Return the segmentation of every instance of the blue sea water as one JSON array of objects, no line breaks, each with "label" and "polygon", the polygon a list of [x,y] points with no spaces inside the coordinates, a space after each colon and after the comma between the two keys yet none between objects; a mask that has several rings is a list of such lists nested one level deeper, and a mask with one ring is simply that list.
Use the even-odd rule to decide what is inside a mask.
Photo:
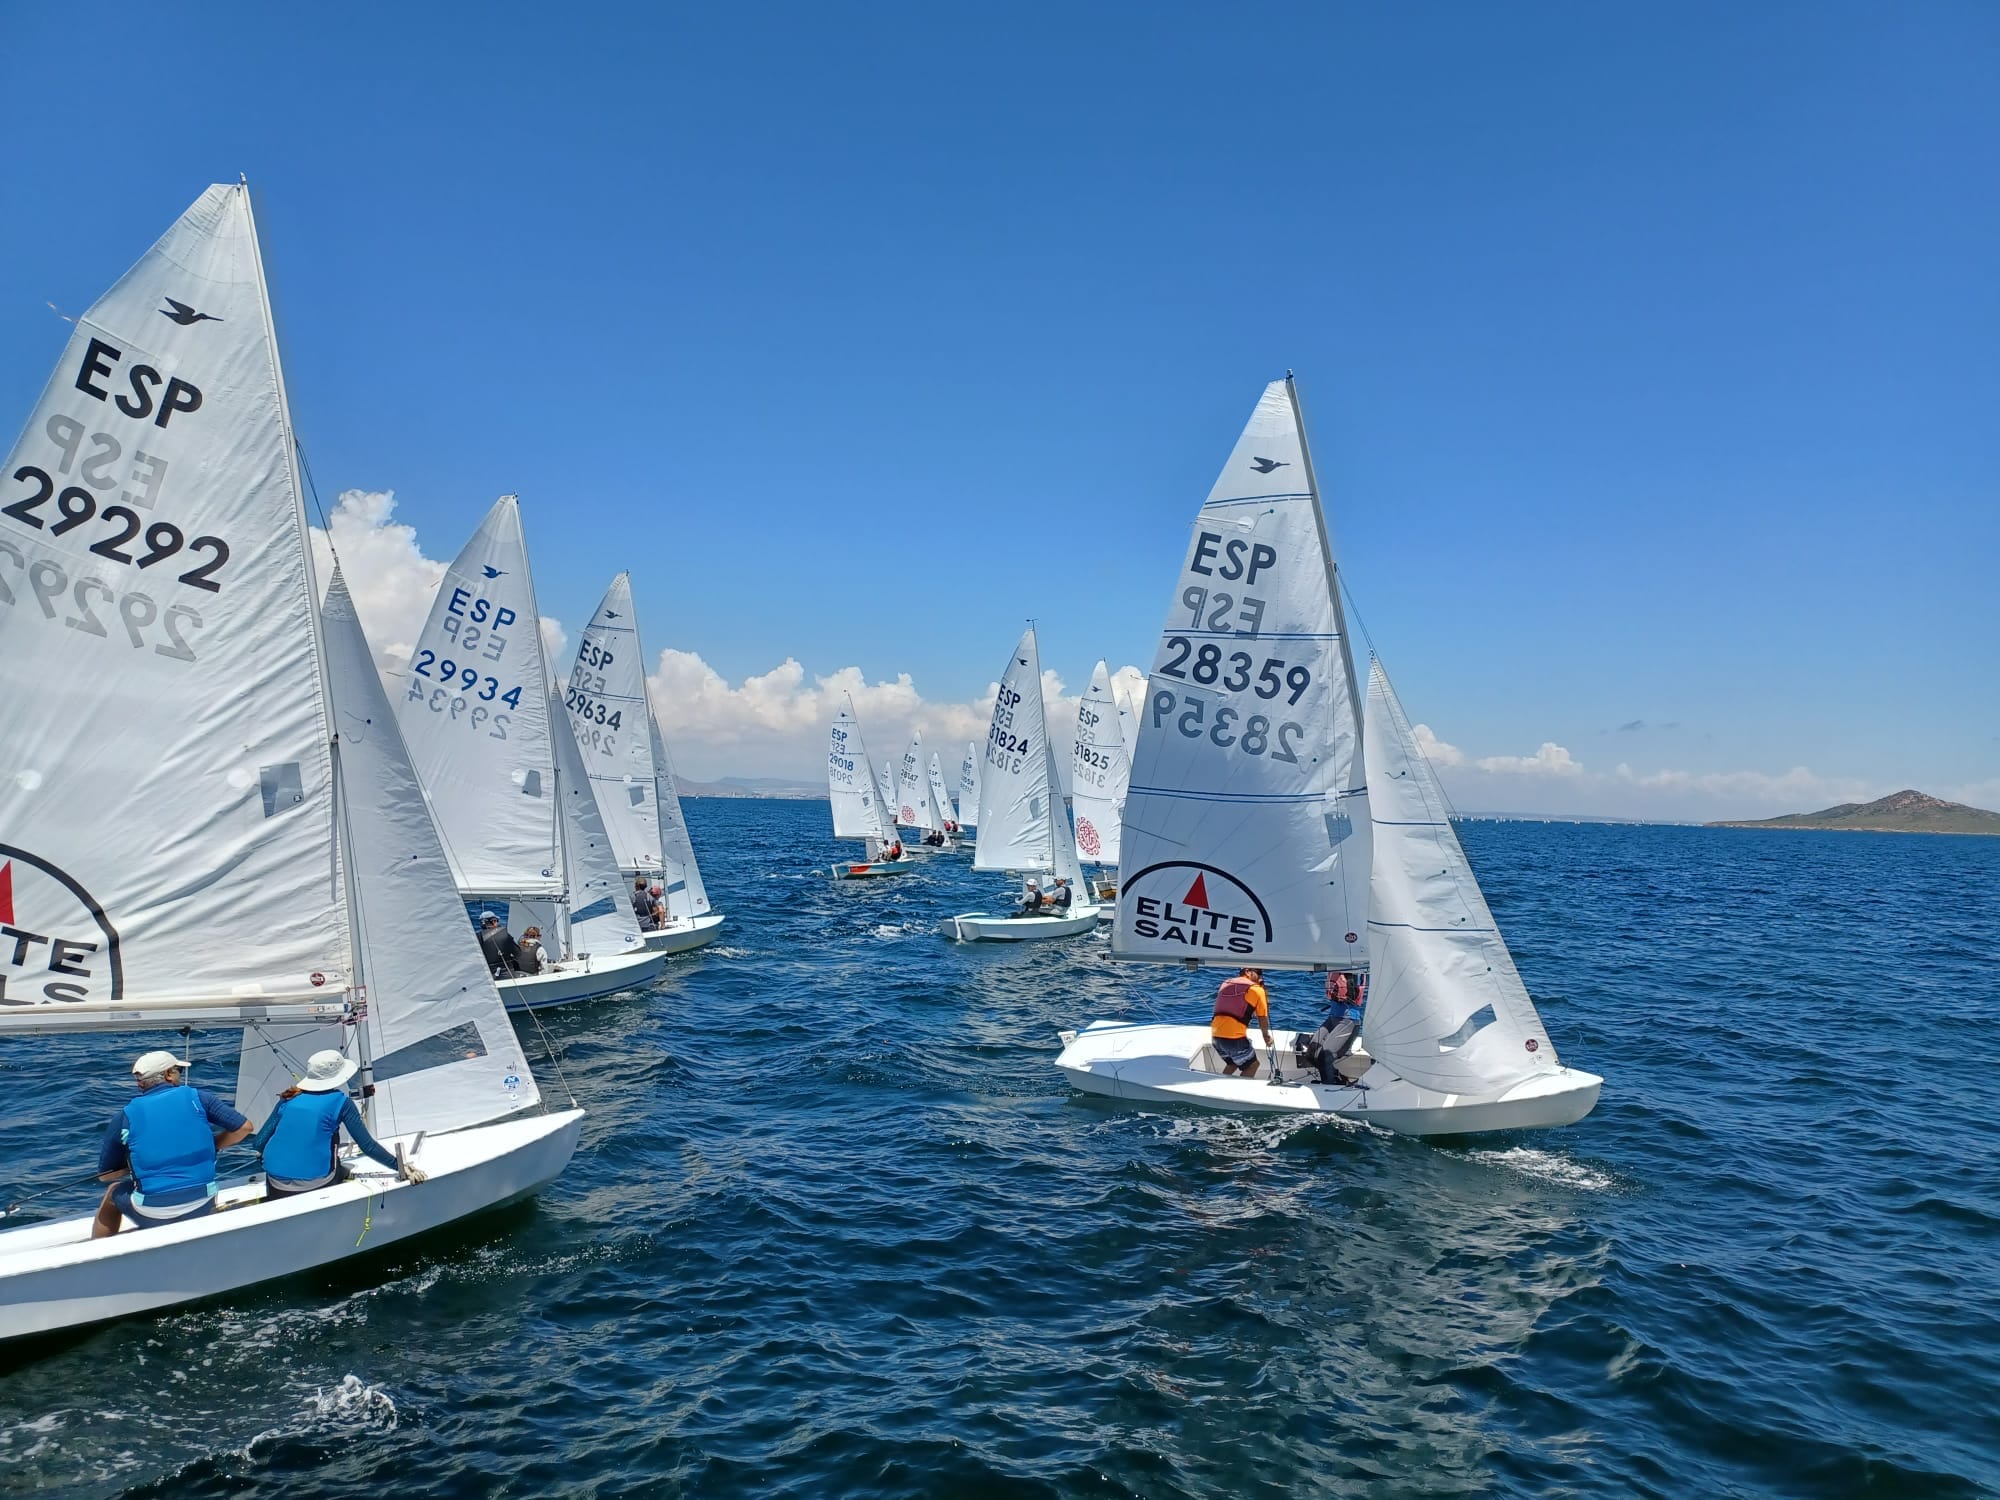
[{"label": "blue sea water", "polygon": [[[1461,835],[1561,1054],[1608,1079],[1598,1111],[1568,1131],[1435,1144],[1332,1121],[1304,1125],[1117,1104],[1070,1094],[1052,1067],[1058,1029],[1098,1015],[1204,1018],[1213,978],[1110,962],[1101,938],[1004,950],[946,944],[935,919],[991,900],[1002,883],[944,855],[904,880],[836,887],[808,873],[835,856],[823,803],[692,802],[688,811],[727,933],[648,993],[542,1017],[559,1067],[537,1063],[545,1088],[591,1110],[580,1156],[538,1201],[329,1272],[0,1357],[0,1490],[104,1495],[570,1494],[731,1496],[1731,1495],[1952,1497],[2000,1492],[2000,1165],[1992,1090],[2000,1072],[2000,840],[1474,822]],[[77,1038],[0,1050],[5,1198],[87,1168],[137,1042]],[[1278,1020],[1313,1020],[1311,979],[1275,980]],[[204,1081],[234,1078],[219,1036]]]}]

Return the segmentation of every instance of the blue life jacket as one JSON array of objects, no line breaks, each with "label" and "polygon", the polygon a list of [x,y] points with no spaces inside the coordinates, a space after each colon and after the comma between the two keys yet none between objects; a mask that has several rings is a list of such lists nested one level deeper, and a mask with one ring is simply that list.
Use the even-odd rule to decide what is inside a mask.
[{"label": "blue life jacket", "polygon": [[341,1089],[315,1093],[306,1091],[279,1102],[275,1127],[262,1150],[266,1175],[296,1182],[316,1181],[335,1171],[336,1137],[349,1096]]},{"label": "blue life jacket", "polygon": [[199,1201],[216,1193],[215,1171],[217,1158],[213,1129],[197,1090],[185,1084],[152,1087],[125,1105],[123,1134],[136,1184],[133,1201],[136,1206],[172,1207]]}]

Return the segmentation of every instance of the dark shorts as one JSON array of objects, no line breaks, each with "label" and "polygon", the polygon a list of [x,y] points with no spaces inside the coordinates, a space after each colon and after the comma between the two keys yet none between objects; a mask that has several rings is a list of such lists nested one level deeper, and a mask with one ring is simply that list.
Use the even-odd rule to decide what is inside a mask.
[{"label": "dark shorts", "polygon": [[216,1199],[211,1196],[199,1207],[168,1217],[160,1217],[147,1214],[144,1209],[133,1204],[131,1198],[137,1184],[129,1177],[118,1182],[112,1190],[112,1202],[121,1214],[138,1227],[161,1227],[206,1216],[215,1212]]},{"label": "dark shorts", "polygon": [[1255,1060],[1255,1052],[1248,1038],[1230,1039],[1212,1036],[1212,1043],[1217,1053],[1225,1062],[1241,1066],[1249,1063]]}]

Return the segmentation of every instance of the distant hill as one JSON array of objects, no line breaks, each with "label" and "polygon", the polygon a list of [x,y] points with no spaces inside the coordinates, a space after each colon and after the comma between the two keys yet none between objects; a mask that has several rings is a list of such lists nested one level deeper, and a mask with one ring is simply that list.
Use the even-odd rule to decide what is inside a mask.
[{"label": "distant hill", "polygon": [[717,782],[700,782],[677,777],[676,786],[680,796],[687,797],[789,799],[826,799],[828,794],[825,785],[774,778],[725,777]]},{"label": "distant hill", "polygon": [[1712,823],[1712,827],[1775,828],[1828,830],[1967,834],[2000,836],[2000,814],[1932,797],[1914,790],[1904,790],[1865,804],[1845,803],[1815,813],[1788,815],[1761,820]]}]

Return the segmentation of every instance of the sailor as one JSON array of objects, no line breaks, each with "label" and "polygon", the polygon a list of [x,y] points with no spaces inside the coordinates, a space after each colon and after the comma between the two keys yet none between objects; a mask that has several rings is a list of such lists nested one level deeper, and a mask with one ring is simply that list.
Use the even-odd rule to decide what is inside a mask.
[{"label": "sailor", "polygon": [[944,833],[939,830],[931,830],[924,835],[923,842],[926,846],[935,847],[942,847],[946,841]]},{"label": "sailor", "polygon": [[520,953],[518,944],[511,934],[501,925],[497,916],[490,912],[483,916],[479,935],[481,946],[490,970],[496,978],[512,978],[520,972]]},{"label": "sailor", "polygon": [[1044,899],[1044,907],[1051,914],[1058,917],[1065,917],[1069,914],[1073,898],[1073,892],[1066,877],[1056,876],[1053,888]]},{"label": "sailor", "polygon": [[1341,1084],[1345,1082],[1336,1066],[1357,1044],[1365,1004],[1365,975],[1336,970],[1329,974],[1326,985],[1327,1016],[1308,1040],[1304,1049],[1306,1060],[1317,1067],[1322,1084]]},{"label": "sailor", "polygon": [[1020,907],[1011,915],[1016,918],[1030,917],[1040,915],[1044,906],[1044,898],[1038,883],[1030,879],[1026,884]]},{"label": "sailor", "polygon": [[893,862],[902,858],[904,850],[899,837],[883,848],[881,856],[881,862]]},{"label": "sailor", "polygon": [[644,875],[638,875],[635,880],[631,898],[631,904],[641,930],[648,930],[654,925],[655,907]]},{"label": "sailor", "polygon": [[344,1087],[359,1065],[334,1049],[313,1053],[298,1084],[281,1094],[271,1115],[250,1140],[251,1147],[263,1154],[267,1202],[345,1181],[348,1174],[337,1158],[338,1136],[342,1128],[362,1152],[411,1183],[425,1182],[426,1173],[397,1159],[373,1137]]},{"label": "sailor", "polygon": [[1224,981],[1217,991],[1211,1025],[1212,1044],[1223,1062],[1225,1075],[1240,1074],[1247,1079],[1257,1076],[1259,1062],[1248,1039],[1248,1022],[1255,1017],[1267,1048],[1275,1046],[1268,1020],[1268,1000],[1260,967],[1244,967],[1237,976]]},{"label": "sailor", "polygon": [[543,943],[542,932],[539,926],[531,925],[525,929],[519,944],[519,966],[523,974],[536,975],[545,971],[549,965],[549,958]]},{"label": "sailor", "polygon": [[110,1182],[93,1223],[92,1239],[117,1234],[124,1216],[143,1229],[209,1214],[215,1208],[217,1152],[250,1136],[254,1124],[210,1091],[193,1089],[180,1081],[186,1064],[167,1051],[151,1051],[137,1058],[131,1072],[139,1091],[110,1125],[100,1151],[98,1179]]},{"label": "sailor", "polygon": [[649,888],[652,901],[652,926],[654,930],[666,928],[672,919],[664,898],[664,887],[656,882]]}]

